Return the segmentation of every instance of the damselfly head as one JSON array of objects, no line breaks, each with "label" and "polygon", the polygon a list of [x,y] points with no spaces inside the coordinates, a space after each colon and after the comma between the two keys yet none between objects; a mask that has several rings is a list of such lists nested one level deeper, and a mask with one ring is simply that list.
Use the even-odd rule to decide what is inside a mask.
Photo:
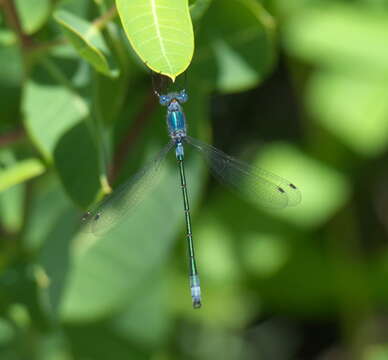
[{"label": "damselfly head", "polygon": [[188,95],[186,91],[187,90],[182,90],[179,92],[175,92],[169,93],[165,95],[160,95],[159,98],[159,103],[163,106],[168,106],[174,102],[177,102],[181,104],[186,103],[188,99]]},{"label": "damselfly head", "polygon": [[173,82],[169,77],[161,73],[156,73],[151,70],[151,74],[153,90],[154,94],[159,98],[159,103],[163,106],[168,106],[174,99],[181,104],[185,103],[188,99],[188,96],[186,92],[187,78],[187,72],[184,73],[183,81],[177,81]]}]

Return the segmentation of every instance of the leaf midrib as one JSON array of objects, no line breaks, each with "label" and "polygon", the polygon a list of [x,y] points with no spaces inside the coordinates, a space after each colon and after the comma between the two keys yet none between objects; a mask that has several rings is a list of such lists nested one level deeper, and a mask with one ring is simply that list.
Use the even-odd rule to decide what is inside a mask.
[{"label": "leaf midrib", "polygon": [[174,72],[173,71],[170,61],[169,61],[167,56],[165,47],[162,36],[161,35],[161,31],[157,13],[156,2],[156,0],[150,0],[151,2],[151,9],[156,31],[156,35],[159,41],[161,52],[163,57],[166,62],[166,63],[169,68],[170,72]]}]

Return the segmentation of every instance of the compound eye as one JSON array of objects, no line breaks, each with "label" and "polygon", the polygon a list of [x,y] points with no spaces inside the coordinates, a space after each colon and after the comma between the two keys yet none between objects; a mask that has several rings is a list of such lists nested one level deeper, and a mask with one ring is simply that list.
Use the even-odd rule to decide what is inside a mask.
[{"label": "compound eye", "polygon": [[170,101],[170,97],[167,95],[161,95],[159,98],[159,100],[160,104],[164,106],[168,105]]},{"label": "compound eye", "polygon": [[178,101],[181,103],[185,103],[188,99],[188,95],[185,90],[182,90],[177,97]]}]

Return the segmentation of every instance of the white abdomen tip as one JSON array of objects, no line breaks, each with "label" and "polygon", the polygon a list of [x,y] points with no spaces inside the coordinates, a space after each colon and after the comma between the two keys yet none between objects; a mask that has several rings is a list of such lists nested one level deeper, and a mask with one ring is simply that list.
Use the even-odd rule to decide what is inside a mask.
[{"label": "white abdomen tip", "polygon": [[193,302],[193,307],[196,308],[200,308],[202,304],[201,303],[201,293],[199,277],[198,275],[191,275],[190,278],[191,295]]}]

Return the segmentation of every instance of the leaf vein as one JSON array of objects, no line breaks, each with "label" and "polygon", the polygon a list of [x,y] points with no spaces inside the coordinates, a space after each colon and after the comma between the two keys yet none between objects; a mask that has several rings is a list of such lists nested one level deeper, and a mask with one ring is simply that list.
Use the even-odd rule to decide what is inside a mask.
[{"label": "leaf vein", "polygon": [[162,55],[164,58],[168,67],[169,67],[171,74],[173,70],[170,62],[167,56],[166,51],[166,50],[163,39],[161,35],[159,22],[156,10],[157,10],[156,4],[156,0],[151,0],[151,3],[152,13],[156,27],[157,37],[159,41]]}]

